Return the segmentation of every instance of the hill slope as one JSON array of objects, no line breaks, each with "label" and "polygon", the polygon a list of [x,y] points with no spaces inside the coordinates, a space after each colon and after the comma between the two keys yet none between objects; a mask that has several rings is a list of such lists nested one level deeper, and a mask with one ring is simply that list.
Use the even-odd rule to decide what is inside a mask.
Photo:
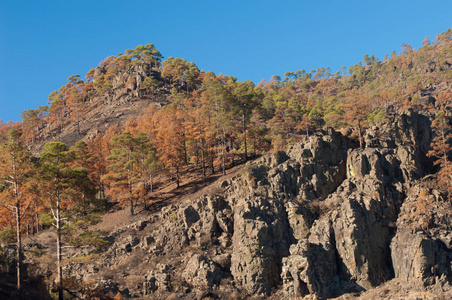
[{"label": "hill slope", "polygon": [[[451,204],[437,188],[435,176],[427,175],[432,166],[430,159],[425,156],[431,135],[429,118],[411,111],[406,114],[396,115],[393,124],[380,124],[369,129],[365,136],[367,147],[363,149],[356,148],[356,142],[331,129],[319,132],[284,152],[280,151],[249,163],[233,177],[214,183],[216,191],[200,196],[187,196],[178,203],[169,203],[158,211],[135,216],[134,223],[119,226],[109,232],[108,238],[112,243],[105,252],[99,253],[92,249],[70,251],[72,257],[64,269],[67,276],[75,276],[78,281],[97,282],[90,288],[100,287],[104,290],[144,299],[151,298],[163,299],[172,295],[180,300],[208,297],[215,299],[247,298],[253,295],[267,295],[275,299],[313,295],[323,299],[350,293],[347,297],[356,297],[364,291],[363,298],[367,295],[388,295],[406,297],[422,293],[428,299],[440,299],[451,295],[452,225]],[[98,259],[81,263],[82,258],[98,255]],[[384,291],[372,289],[384,284]]]}]

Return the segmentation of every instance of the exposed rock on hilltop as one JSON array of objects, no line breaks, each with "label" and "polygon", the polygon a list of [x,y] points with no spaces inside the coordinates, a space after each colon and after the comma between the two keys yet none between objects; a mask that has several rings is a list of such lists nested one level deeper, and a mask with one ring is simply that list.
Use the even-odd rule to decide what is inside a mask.
[{"label": "exposed rock on hilltop", "polygon": [[[193,299],[207,297],[225,299],[246,297],[250,295],[268,295],[276,299],[312,295],[323,299],[347,293],[371,290],[393,279],[406,281],[405,292],[416,291],[431,293],[432,297],[450,294],[452,281],[451,206],[435,188],[435,178],[430,173],[432,165],[426,154],[431,139],[430,118],[410,111],[394,117],[393,123],[372,126],[365,136],[365,149],[359,149],[355,141],[329,128],[320,131],[284,152],[280,151],[247,164],[238,176],[220,183],[222,192],[166,207],[134,224],[116,230],[110,234],[111,246],[89,270],[75,272],[80,280],[95,280],[108,290],[119,290],[134,296],[145,298],[164,298],[172,294],[179,298]],[[80,269],[74,263],[68,265],[66,272]]]},{"label": "exposed rock on hilltop", "polygon": [[[89,108],[75,120],[76,112],[68,112],[63,117],[62,123],[64,124],[61,129],[56,126],[48,125],[40,129],[38,134],[39,138],[42,142],[32,145],[37,152],[47,142],[56,141],[60,141],[64,143],[69,147],[74,145],[77,141],[95,137],[99,132],[104,133],[109,127],[116,126],[123,126],[129,119],[135,119],[143,114],[146,108],[153,104],[159,107],[168,104],[163,88],[158,94],[149,94],[144,87],[144,81],[148,78],[155,78],[160,79],[160,72],[152,69],[147,65],[131,65],[110,79],[108,83],[110,88],[101,93],[97,91],[94,94],[86,97],[84,105]],[[94,69],[93,76],[93,81],[100,80],[102,76],[107,76],[108,69],[102,65]]]}]

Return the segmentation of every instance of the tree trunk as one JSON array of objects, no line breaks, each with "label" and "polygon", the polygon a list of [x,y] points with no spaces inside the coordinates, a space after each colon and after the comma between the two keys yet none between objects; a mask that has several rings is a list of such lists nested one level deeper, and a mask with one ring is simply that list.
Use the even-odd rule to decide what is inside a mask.
[{"label": "tree trunk", "polygon": [[184,137],[183,145],[184,157],[184,163],[187,164],[188,164],[188,159],[187,146],[186,144],[185,131],[183,135]]},{"label": "tree trunk", "polygon": [[20,208],[19,202],[18,204],[17,202],[16,209],[16,230],[17,230],[16,234],[17,242],[17,290],[20,299],[23,299],[21,284],[22,280],[22,252],[21,235]]},{"label": "tree trunk", "polygon": [[363,145],[362,130],[360,120],[358,120],[358,127],[359,139],[360,149],[363,149]]},{"label": "tree trunk", "polygon": [[181,187],[180,186],[180,176],[179,167],[177,164],[176,169],[176,178],[177,188]]},{"label": "tree trunk", "polygon": [[202,166],[203,178],[207,177],[206,176],[206,170],[205,159],[204,150],[201,142],[201,156]]},{"label": "tree trunk", "polygon": [[243,114],[243,122],[244,138],[245,155],[245,163],[248,159],[247,146],[247,134],[246,136],[247,129],[245,117],[245,114]]},{"label": "tree trunk", "polygon": [[19,295],[19,299],[23,298],[21,285],[22,279],[22,255],[21,232],[21,211],[20,209],[21,205],[19,197],[19,183],[16,171],[17,171],[16,161],[16,157],[17,156],[13,155],[13,167],[14,181],[13,179],[14,185],[14,196],[16,201],[15,204],[16,221],[17,255],[17,291]]},{"label": "tree trunk", "polygon": [[77,128],[78,136],[80,137],[81,136],[80,127],[80,121],[77,120]]},{"label": "tree trunk", "polygon": [[[128,188],[129,192],[130,206],[130,216],[133,216],[134,214],[134,208],[132,186],[131,177],[132,179],[131,170],[132,166],[129,166],[127,170]],[[127,155],[127,161],[130,162],[130,150],[129,153]]]},{"label": "tree trunk", "polygon": [[222,174],[225,175],[226,173],[225,167],[226,161],[226,152],[225,154],[226,146],[226,137],[224,127],[223,130],[223,139],[222,156]]},{"label": "tree trunk", "polygon": [[214,158],[215,157],[211,156],[210,163],[211,171],[211,175],[215,174],[214,162]]},{"label": "tree trunk", "polygon": [[200,143],[201,159],[203,175],[203,178],[207,177],[206,176],[205,156],[204,153],[204,141],[202,137],[202,129],[201,124],[199,119],[198,121],[198,126],[200,139]]},{"label": "tree trunk", "polygon": [[222,157],[222,174],[225,175],[226,173],[225,167],[226,161],[225,147],[226,147],[224,143],[223,142]]},{"label": "tree trunk", "polygon": [[253,157],[256,157],[257,140],[257,134],[255,131],[253,139]]},{"label": "tree trunk", "polygon": [[105,187],[103,183],[101,183],[100,186],[100,198],[104,200],[105,198]]},{"label": "tree trunk", "polygon": [[134,206],[133,199],[131,196],[130,201],[130,216],[133,216],[134,214]]},{"label": "tree trunk", "polygon": [[62,251],[61,230],[61,226],[60,209],[60,205],[59,194],[57,191],[57,197],[56,218],[57,240],[57,264],[58,272],[57,276],[58,292],[58,299],[60,300],[64,300],[63,295],[63,286],[62,267],[61,263],[62,259]]},{"label": "tree trunk", "polygon": [[134,214],[134,206],[133,199],[132,188],[132,184],[129,182],[128,186],[129,190],[130,207],[130,216],[133,216]]},{"label": "tree trunk", "polygon": [[35,232],[36,234],[39,233],[40,230],[39,225],[38,207],[37,203],[37,199],[35,197],[35,216],[36,230]]}]

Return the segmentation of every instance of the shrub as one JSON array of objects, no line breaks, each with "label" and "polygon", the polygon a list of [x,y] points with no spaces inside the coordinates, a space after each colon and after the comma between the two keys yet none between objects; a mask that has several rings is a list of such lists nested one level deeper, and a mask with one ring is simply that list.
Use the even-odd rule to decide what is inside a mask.
[{"label": "shrub", "polygon": [[4,273],[8,272],[8,267],[9,263],[7,255],[0,246],[0,273]]},{"label": "shrub", "polygon": [[40,224],[44,226],[44,227],[48,227],[51,226],[54,221],[54,219],[51,213],[49,212],[40,215],[39,220]]},{"label": "shrub", "polygon": [[16,240],[16,236],[12,229],[8,228],[5,228],[4,230],[0,232],[0,241],[5,244],[11,244],[15,242]]}]

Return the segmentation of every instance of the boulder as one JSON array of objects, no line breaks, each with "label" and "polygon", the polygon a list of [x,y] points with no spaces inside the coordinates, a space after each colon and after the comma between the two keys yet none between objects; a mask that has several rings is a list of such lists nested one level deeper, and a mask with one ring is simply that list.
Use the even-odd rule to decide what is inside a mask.
[{"label": "boulder", "polygon": [[191,257],[186,266],[185,270],[182,275],[186,282],[195,287],[199,289],[204,289],[209,288],[220,283],[221,277],[221,268],[214,262],[204,256],[196,254]]},{"label": "boulder", "polygon": [[313,227],[313,235],[308,239],[301,240],[296,244],[291,245],[290,250],[290,255],[282,260],[282,271],[281,275],[283,282],[283,289],[287,296],[296,298],[305,296],[313,293],[319,297],[324,298],[338,295],[342,289],[339,274],[340,263],[338,261],[334,241],[334,235],[330,220],[325,219],[321,221],[316,221]]},{"label": "boulder", "polygon": [[196,210],[191,206],[188,206],[188,207],[184,209],[182,213],[183,219],[183,221],[186,227],[189,228],[200,219],[200,217]]},{"label": "boulder", "polygon": [[396,235],[392,241],[391,246],[392,261],[396,277],[414,285],[432,285],[439,281],[442,276],[451,279],[452,275],[452,247],[445,244],[440,238],[431,237],[421,232],[415,232],[409,228],[402,228],[398,230]]}]

